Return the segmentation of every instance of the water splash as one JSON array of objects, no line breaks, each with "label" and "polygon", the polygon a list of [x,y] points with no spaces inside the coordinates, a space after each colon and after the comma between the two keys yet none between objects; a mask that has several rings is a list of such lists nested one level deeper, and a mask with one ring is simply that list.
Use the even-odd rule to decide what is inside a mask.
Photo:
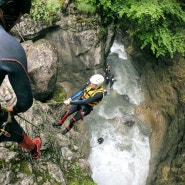
[{"label": "water splash", "polygon": [[[113,89],[109,96],[105,97],[101,104],[95,107],[92,113],[84,119],[89,131],[88,137],[90,138],[92,150],[88,159],[92,170],[92,177],[98,185],[145,185],[149,166],[150,153],[149,138],[150,131],[134,116],[134,108],[144,100],[143,95],[138,82],[139,78],[137,73],[131,63],[128,59],[124,50],[124,46],[117,42],[115,42],[112,47],[110,56],[108,58],[111,70],[117,80],[114,84]],[[96,141],[101,136],[105,141],[101,144]]]}]

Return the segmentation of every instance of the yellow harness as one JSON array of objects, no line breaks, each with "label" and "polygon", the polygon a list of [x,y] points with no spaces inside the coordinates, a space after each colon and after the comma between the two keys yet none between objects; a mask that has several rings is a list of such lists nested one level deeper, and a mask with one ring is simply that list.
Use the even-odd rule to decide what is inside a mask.
[{"label": "yellow harness", "polygon": [[[92,97],[96,94],[100,92],[103,94],[103,98],[104,96],[104,90],[102,86],[97,89],[92,89],[90,86],[86,88],[83,93],[82,98],[83,99],[87,99]],[[93,106],[97,105],[100,101],[97,101],[93,102],[88,104],[88,105]]]}]

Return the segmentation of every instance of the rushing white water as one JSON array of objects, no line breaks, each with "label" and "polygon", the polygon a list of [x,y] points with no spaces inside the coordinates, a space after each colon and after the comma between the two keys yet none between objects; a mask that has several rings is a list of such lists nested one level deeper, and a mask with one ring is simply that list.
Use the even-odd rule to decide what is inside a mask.
[{"label": "rushing white water", "polygon": [[[143,101],[143,95],[140,87],[138,81],[139,78],[134,68],[131,63],[127,58],[123,45],[115,41],[111,49],[111,52],[108,58],[108,62],[111,67],[111,71],[117,80],[113,86],[113,90],[104,99],[99,105],[95,107],[92,113],[88,116],[84,120],[88,128],[88,133],[87,135],[90,139],[92,149],[88,160],[91,166],[93,180],[99,185],[145,185],[149,166],[150,153],[149,142],[149,136],[150,132],[134,115],[134,107]],[[104,139],[104,143],[100,144],[96,141],[100,137]]]}]

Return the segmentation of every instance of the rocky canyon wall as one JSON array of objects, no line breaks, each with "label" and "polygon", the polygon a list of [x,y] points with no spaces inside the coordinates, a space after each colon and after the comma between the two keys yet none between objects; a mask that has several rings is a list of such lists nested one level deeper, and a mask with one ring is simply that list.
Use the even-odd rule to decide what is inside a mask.
[{"label": "rocky canyon wall", "polygon": [[[180,56],[176,56],[173,60],[165,58],[155,59],[151,55],[139,50],[131,45],[133,41],[122,39],[127,51],[130,55],[135,67],[140,74],[141,81],[145,96],[145,102],[136,108],[136,113],[139,118],[151,128],[152,132],[150,140],[151,151],[150,168],[147,181],[147,185],[184,185],[185,179],[185,139],[184,135],[185,129],[185,105],[185,59]],[[77,14],[73,4],[69,4],[68,9],[71,13],[67,16],[62,15],[60,20],[53,26],[48,29],[48,25],[31,25],[32,21],[28,18],[26,19],[28,23],[29,30],[22,22],[18,27],[21,31],[23,36],[36,40],[42,38],[47,39],[53,47],[58,56],[57,64],[56,78],[52,83],[57,83],[63,87],[69,96],[73,94],[76,90],[80,88],[82,84],[86,83],[91,75],[97,72],[103,73],[102,68],[106,60],[107,55],[114,39],[115,31],[113,25],[108,26],[106,31],[102,37],[101,26],[101,19],[96,14],[94,19],[82,14]],[[119,37],[125,37],[123,35]]]},{"label": "rocky canyon wall", "polygon": [[155,59],[150,55],[138,50],[131,50],[127,48],[131,55],[135,66],[140,73],[141,81],[143,87],[145,98],[145,102],[136,108],[136,113],[138,117],[152,129],[152,132],[150,140],[151,153],[150,168],[147,181],[147,185],[183,185],[185,181],[185,162],[184,158],[185,154],[185,138],[184,140],[185,132],[185,58],[177,55],[172,59],[163,58],[159,59]]}]

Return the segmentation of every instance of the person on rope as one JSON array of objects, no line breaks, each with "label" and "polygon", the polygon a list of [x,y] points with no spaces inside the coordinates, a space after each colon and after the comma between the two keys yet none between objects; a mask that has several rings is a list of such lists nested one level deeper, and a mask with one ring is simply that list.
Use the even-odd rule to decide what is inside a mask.
[{"label": "person on rope", "polygon": [[108,93],[107,90],[108,92],[108,87],[109,85],[111,91],[113,89],[113,85],[116,80],[117,79],[115,79],[113,74],[111,74],[111,68],[107,63],[106,66],[104,70],[105,81],[106,89],[106,93]]},{"label": "person on rope", "polygon": [[99,103],[103,99],[104,95],[104,87],[103,89],[104,78],[103,76],[99,74],[94,74],[90,79],[90,83],[84,90],[82,94],[78,100],[72,100],[70,97],[69,99],[64,101],[64,102],[66,105],[70,105],[69,109],[62,115],[60,120],[59,121],[52,124],[54,128],[55,127],[58,127],[62,125],[67,118],[67,117],[76,112],[77,112],[74,116],[70,121],[68,127],[63,130],[62,133],[64,136],[68,131],[72,130],[71,129],[78,120],[82,119],[89,114],[90,114],[93,109],[93,107]]},{"label": "person on rope", "polygon": [[109,85],[110,83],[110,90],[114,89],[113,88],[113,85],[115,81],[117,81],[114,76],[115,75],[111,75]]},{"label": "person on rope", "polygon": [[104,70],[105,82],[105,84],[107,87],[110,81],[111,73],[111,69],[109,65],[107,63]]},{"label": "person on rope", "polygon": [[0,87],[6,75],[7,76],[14,91],[17,99],[16,104],[10,106],[6,108],[0,107],[0,142],[4,142],[9,141],[17,142],[20,146],[30,152],[33,159],[36,159],[40,157],[41,139],[38,137],[32,140],[25,132],[16,120],[14,116],[19,113],[27,111],[32,105],[33,101],[33,97],[30,83],[29,78],[27,72],[27,60],[25,52],[23,48],[19,42],[9,34],[9,32],[15,24],[19,22],[21,17],[25,14],[30,12],[31,4],[31,0],[0,0]]}]

